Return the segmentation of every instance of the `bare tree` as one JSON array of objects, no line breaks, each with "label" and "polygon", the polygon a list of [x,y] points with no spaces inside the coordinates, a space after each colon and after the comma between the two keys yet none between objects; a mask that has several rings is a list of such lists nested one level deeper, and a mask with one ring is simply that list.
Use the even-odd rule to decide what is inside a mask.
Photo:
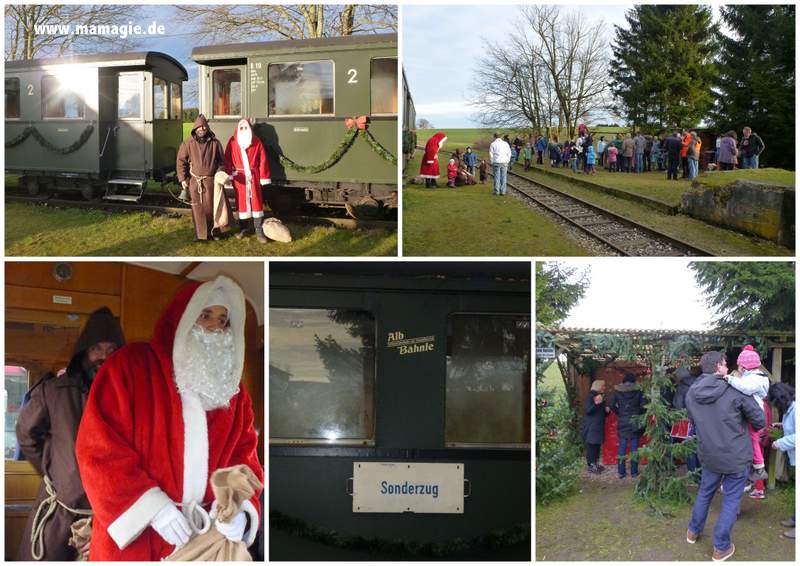
[{"label": "bare tree", "polygon": [[74,33],[76,26],[107,25],[114,22],[127,21],[138,13],[140,7],[121,4],[117,5],[68,5],[19,4],[5,6],[5,37],[6,43],[5,60],[25,60],[50,56],[60,56],[70,53],[81,53],[96,50],[101,47],[104,51],[120,51],[130,48],[137,40],[131,37],[123,38],[111,35],[83,35]]},{"label": "bare tree", "polygon": [[175,7],[198,28],[198,34],[206,35],[214,40],[228,40],[232,37],[254,40],[271,39],[301,39],[397,31],[397,6],[351,4],[345,5],[183,5]]},{"label": "bare tree", "polygon": [[579,120],[586,119],[593,113],[606,110],[608,100],[607,74],[606,70],[607,48],[603,42],[604,24],[587,25],[580,15],[573,13],[564,14],[557,5],[538,5],[519,8],[521,17],[510,37],[501,44],[486,44],[486,55],[480,60],[472,104],[480,108],[479,121],[485,125],[518,127],[527,126],[550,137],[552,128],[566,129],[570,137],[574,134]]},{"label": "bare tree", "polygon": [[417,128],[420,129],[430,129],[434,128],[434,125],[428,120],[424,118],[421,118],[417,120]]}]

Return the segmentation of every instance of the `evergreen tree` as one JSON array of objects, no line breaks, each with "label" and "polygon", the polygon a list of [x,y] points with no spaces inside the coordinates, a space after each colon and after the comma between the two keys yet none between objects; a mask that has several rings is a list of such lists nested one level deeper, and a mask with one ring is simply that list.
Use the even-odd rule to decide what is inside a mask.
[{"label": "evergreen tree", "polygon": [[716,102],[711,117],[718,132],[733,130],[740,134],[743,126],[750,126],[764,141],[768,149],[761,158],[759,164],[794,169],[794,152],[787,149],[794,147],[795,107],[795,5],[731,5],[721,7],[721,18],[733,32],[732,38],[719,32],[718,39],[720,46],[718,61],[719,75],[715,83]]},{"label": "evergreen tree", "polygon": [[613,58],[610,65],[611,89],[621,104],[620,113],[636,128],[655,133],[669,127],[694,127],[705,117],[714,100],[710,90],[715,74],[713,56],[715,49],[715,26],[712,21],[712,13],[710,7],[693,5],[637,5],[626,13],[627,29],[615,25],[616,37],[613,46]]},{"label": "evergreen tree", "polygon": [[589,284],[588,271],[584,271],[579,274],[577,269],[564,266],[554,262],[536,262],[536,288],[535,292],[536,320],[539,324],[548,325],[558,324],[564,320],[573,306],[582,298]]},{"label": "evergreen tree", "polygon": [[794,329],[795,313],[795,286],[794,263],[784,262],[693,262],[689,265],[695,273],[695,278],[705,294],[708,305],[717,310],[718,316],[714,323],[725,329],[732,329],[762,331],[789,330]]}]

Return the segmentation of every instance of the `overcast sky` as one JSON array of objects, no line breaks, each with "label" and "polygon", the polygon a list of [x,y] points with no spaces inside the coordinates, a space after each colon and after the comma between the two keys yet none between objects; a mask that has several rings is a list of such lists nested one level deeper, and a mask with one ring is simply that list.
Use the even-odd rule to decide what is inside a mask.
[{"label": "overcast sky", "polygon": [[704,330],[710,329],[714,314],[705,305],[704,298],[694,279],[694,272],[689,269],[687,260],[678,259],[646,258],[635,261],[605,258],[588,261],[567,261],[559,263],[584,269],[590,265],[590,285],[584,297],[570,312],[569,316],[562,325],[568,327]]},{"label": "overcast sky", "polygon": [[[402,12],[403,48],[403,65],[414,102],[418,118],[427,118],[436,128],[479,127],[473,118],[477,110],[466,105],[475,78],[476,64],[480,60],[485,42],[501,41],[511,33],[520,5],[437,5],[431,6],[405,5]],[[614,39],[614,25],[627,26],[624,14],[632,6],[633,2],[610,5],[566,5],[562,9],[578,11],[590,22],[605,21],[609,43]],[[719,11],[715,8],[715,19]]]}]

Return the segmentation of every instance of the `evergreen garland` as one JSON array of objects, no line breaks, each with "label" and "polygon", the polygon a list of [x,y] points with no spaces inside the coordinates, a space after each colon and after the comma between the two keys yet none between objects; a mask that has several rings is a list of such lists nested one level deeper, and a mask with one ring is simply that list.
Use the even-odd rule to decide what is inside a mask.
[{"label": "evergreen garland", "polygon": [[25,141],[31,134],[41,146],[52,151],[65,155],[76,151],[80,148],[87,142],[94,130],[94,126],[89,124],[74,143],[64,148],[59,148],[48,141],[38,130],[35,126],[27,126],[19,135],[5,143],[5,148],[11,148],[19,145]]},{"label": "evergreen garland", "polygon": [[305,165],[299,164],[282,154],[279,157],[280,163],[284,166],[299,172],[316,174],[333,166],[340,161],[350,148],[359,134],[363,138],[375,153],[385,160],[395,165],[397,164],[397,158],[377,141],[367,129],[359,130],[357,126],[353,126],[347,130],[345,136],[329,158],[323,162],[316,165]]},{"label": "evergreen garland", "polygon": [[360,132],[361,137],[365,140],[375,153],[379,155],[380,157],[394,165],[397,165],[397,158],[377,141],[367,129],[365,129]]},{"label": "evergreen garland", "polygon": [[332,530],[311,526],[302,520],[288,516],[280,512],[272,510],[269,514],[270,527],[278,529],[297,537],[339,548],[371,553],[392,554],[399,557],[408,556],[447,557],[479,549],[493,550],[531,542],[531,525],[527,523],[514,526],[506,529],[496,530],[486,535],[466,539],[456,538],[446,542],[422,543],[397,539],[393,540],[344,535]]}]

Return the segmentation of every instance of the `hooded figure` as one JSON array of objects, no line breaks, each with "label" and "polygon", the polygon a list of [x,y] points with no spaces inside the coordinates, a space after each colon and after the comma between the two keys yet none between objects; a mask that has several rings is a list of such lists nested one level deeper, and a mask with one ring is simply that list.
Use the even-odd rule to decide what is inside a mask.
[{"label": "hooded figure", "polygon": [[250,122],[244,119],[239,121],[235,132],[228,142],[225,151],[226,172],[233,177],[233,186],[236,191],[237,215],[242,228],[240,237],[244,235],[245,230],[243,221],[252,218],[256,235],[259,241],[263,243],[267,241],[261,228],[264,216],[262,188],[270,183],[270,171],[266,153],[262,142],[253,132]]},{"label": "hooded figure", "polygon": [[[16,430],[22,454],[44,478],[28,519],[17,556],[18,560],[72,561],[76,559],[76,549],[68,546],[71,524],[84,517],[86,513],[73,513],[67,509],[86,511],[90,508],[79,473],[75,453],[75,446],[79,425],[96,372],[111,352],[124,344],[124,337],[119,324],[109,309],[104,306],[90,315],[74,348],[73,355],[65,371],[58,375],[47,373],[27,394],[28,400],[23,407],[17,421]],[[56,501],[54,514],[45,521],[41,520],[49,503],[44,500]],[[35,516],[42,507],[37,525],[33,525]],[[42,534],[32,539],[36,530]]]},{"label": "hooded figure", "polygon": [[[228,224],[215,226],[215,218],[230,218],[230,207],[226,198],[214,198],[214,177],[216,173],[225,170],[225,158],[221,144],[209,127],[205,116],[200,114],[195,122],[189,138],[183,141],[177,154],[176,169],[178,179],[184,189],[188,189],[191,197],[192,215],[197,240],[205,241],[210,237],[218,239],[215,229],[219,232],[227,232],[229,228]],[[220,211],[218,207],[224,207],[225,211]]]},{"label": "hooded figure", "polygon": [[[159,319],[151,342],[130,344],[112,356],[97,377],[78,435],[77,458],[95,516],[90,553],[90,560],[157,561],[171,554],[195,535],[214,527],[230,539],[252,544],[259,527],[259,490],[246,502],[228,525],[213,520],[209,514],[214,498],[208,479],[215,470],[245,464],[263,483],[263,470],[257,456],[257,443],[251,398],[240,383],[244,361],[245,299],[239,286],[227,277],[221,276],[211,282],[193,283],[180,290]],[[224,321],[217,332],[204,324],[211,317]]]},{"label": "hooded figure", "polygon": [[436,179],[440,176],[438,153],[442,148],[447,138],[443,132],[438,132],[427,141],[420,169],[420,177],[426,178],[426,186],[435,186]]}]

